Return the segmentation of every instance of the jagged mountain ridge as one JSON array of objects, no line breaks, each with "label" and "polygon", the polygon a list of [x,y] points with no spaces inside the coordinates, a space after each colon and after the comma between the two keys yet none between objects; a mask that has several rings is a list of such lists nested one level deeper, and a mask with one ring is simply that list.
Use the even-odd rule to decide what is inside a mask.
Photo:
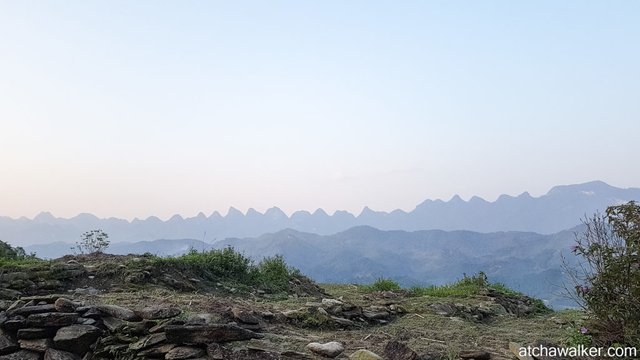
[{"label": "jagged mountain ridge", "polygon": [[450,201],[426,200],[409,212],[397,210],[388,213],[376,211],[366,208],[357,216],[345,211],[338,211],[331,215],[320,209],[314,212],[298,211],[289,216],[275,206],[263,214],[251,208],[245,214],[232,207],[224,217],[216,211],[209,216],[201,213],[194,217],[186,218],[176,215],[165,221],[153,216],[143,220],[137,219],[130,221],[114,218],[100,219],[90,214],[82,214],[70,219],[57,218],[49,213],[41,213],[33,219],[0,217],[0,239],[16,245],[25,245],[37,243],[74,242],[85,231],[99,227],[107,232],[113,242],[185,238],[203,239],[205,232],[207,241],[232,237],[253,237],[287,228],[324,235],[332,234],[357,226],[367,225],[383,230],[403,230],[410,231],[435,229],[446,230],[467,230],[481,232],[510,231],[527,231],[549,234],[573,227],[579,223],[581,218],[597,211],[602,211],[609,205],[640,199],[640,188],[617,188],[600,181],[574,185],[556,186],[543,196],[533,197],[526,192],[516,197],[502,195],[493,203],[474,196],[468,202],[455,195]]}]

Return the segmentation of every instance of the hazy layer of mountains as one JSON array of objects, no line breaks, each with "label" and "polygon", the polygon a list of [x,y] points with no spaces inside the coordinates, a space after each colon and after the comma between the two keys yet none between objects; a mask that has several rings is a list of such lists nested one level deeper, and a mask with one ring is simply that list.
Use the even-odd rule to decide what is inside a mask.
[{"label": "hazy layer of mountains", "polygon": [[527,192],[515,197],[503,195],[491,203],[475,196],[466,202],[457,196],[448,201],[436,200],[426,200],[409,212],[396,210],[389,213],[376,211],[366,208],[357,216],[345,211],[338,211],[330,215],[319,209],[314,212],[298,211],[289,216],[277,208],[271,208],[263,214],[251,209],[244,214],[232,207],[224,217],[217,212],[209,216],[200,213],[197,217],[186,218],[176,215],[165,222],[153,216],[144,220],[100,219],[90,214],[82,214],[70,219],[57,218],[49,213],[41,213],[33,219],[0,217],[0,239],[16,245],[57,242],[75,242],[84,231],[100,228],[107,232],[113,242],[130,242],[161,239],[181,239],[185,238],[202,239],[209,241],[231,237],[254,237],[288,228],[322,235],[334,234],[356,226],[366,225],[385,230],[467,230],[481,232],[510,231],[526,231],[549,234],[576,226],[585,215],[589,215],[598,210],[602,211],[609,205],[640,199],[640,188],[623,189],[610,186],[603,182],[597,181],[582,184],[553,187],[545,196],[531,197]]},{"label": "hazy layer of mountains", "polygon": [[[191,239],[146,241],[131,243],[114,243],[108,251],[116,254],[143,253],[148,252],[159,255],[179,255],[192,248],[200,251],[231,246],[255,259],[282,253],[288,263],[319,282],[343,283],[370,283],[381,277],[391,277],[406,286],[449,283],[462,277],[464,273],[473,274],[479,271],[485,271],[491,280],[503,282],[516,289],[547,300],[553,305],[560,306],[571,304],[560,295],[561,273],[561,251],[572,258],[569,249],[574,240],[574,229],[548,235],[525,232],[511,232],[479,233],[467,231],[456,231],[448,232],[437,230],[409,232],[403,231],[381,231],[365,225],[332,235],[324,236],[289,229],[253,238],[232,238],[209,243]],[[71,244],[55,243],[46,245],[35,245],[27,247],[27,251],[34,251],[40,256],[53,258],[68,253]]]}]

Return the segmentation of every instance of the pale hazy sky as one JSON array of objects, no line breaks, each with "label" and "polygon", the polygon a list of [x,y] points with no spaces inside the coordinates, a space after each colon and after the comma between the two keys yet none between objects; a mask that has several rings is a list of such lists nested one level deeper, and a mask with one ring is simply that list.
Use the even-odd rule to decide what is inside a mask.
[{"label": "pale hazy sky", "polygon": [[479,195],[493,201],[499,194],[544,193],[552,186],[600,179],[620,187],[640,187],[640,1],[198,1],[0,1],[0,216],[32,216],[45,209],[65,218],[87,211],[102,217],[135,217],[207,214],[233,206],[243,211],[252,206],[261,212],[274,205],[286,210],[343,209],[358,212],[366,205],[379,210],[412,209],[424,199]]}]

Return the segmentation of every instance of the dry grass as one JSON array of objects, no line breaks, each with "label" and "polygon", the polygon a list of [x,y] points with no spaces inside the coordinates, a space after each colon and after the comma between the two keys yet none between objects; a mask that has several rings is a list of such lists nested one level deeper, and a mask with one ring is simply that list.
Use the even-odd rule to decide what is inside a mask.
[{"label": "dry grass", "polygon": [[[553,321],[554,317],[563,319],[570,323],[582,317],[580,312],[570,312],[554,313],[527,318],[517,318],[513,316],[500,316],[488,323],[479,323],[433,314],[427,305],[448,300],[454,302],[471,304],[484,300],[471,297],[444,299],[440,297],[424,296],[418,297],[402,296],[392,299],[387,299],[360,291],[359,287],[352,285],[322,285],[331,298],[340,298],[347,302],[364,306],[393,301],[407,309],[408,313],[385,326],[369,326],[352,330],[320,330],[298,327],[285,323],[270,323],[266,330],[268,334],[262,343],[255,345],[267,348],[302,351],[308,342],[337,340],[344,343],[348,353],[363,348],[382,354],[384,345],[390,340],[399,338],[419,353],[430,353],[439,355],[443,359],[456,358],[458,353],[465,350],[483,349],[492,353],[494,359],[512,359],[508,349],[509,342],[514,341],[525,345],[540,340],[563,344],[567,331],[572,325],[560,325]],[[276,313],[281,311],[299,309],[308,301],[318,301],[318,298],[290,298],[283,300],[272,300],[260,298],[217,296],[205,294],[183,293],[164,290],[151,290],[139,292],[108,293],[85,299],[89,302],[113,303],[134,308],[155,304],[176,305],[186,311],[182,316],[187,317],[201,313],[216,313],[233,306],[237,306]]]}]

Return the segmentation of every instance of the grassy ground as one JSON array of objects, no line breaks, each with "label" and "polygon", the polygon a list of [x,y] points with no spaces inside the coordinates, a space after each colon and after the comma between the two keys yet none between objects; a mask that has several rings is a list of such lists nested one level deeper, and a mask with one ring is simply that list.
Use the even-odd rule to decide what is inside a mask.
[{"label": "grassy ground", "polygon": [[[350,285],[322,285],[328,296],[358,305],[365,306],[394,302],[405,308],[408,313],[385,326],[367,326],[352,330],[321,330],[295,326],[284,322],[268,323],[266,330],[268,336],[252,345],[269,349],[304,351],[306,344],[313,341],[341,341],[346,347],[345,355],[363,347],[382,355],[384,345],[390,340],[399,339],[419,353],[433,353],[444,359],[455,359],[460,351],[481,349],[491,352],[494,359],[513,359],[508,350],[508,344],[512,341],[527,345],[539,340],[544,340],[563,345],[566,341],[568,332],[572,330],[580,320],[582,313],[574,311],[551,313],[525,318],[517,318],[513,316],[500,316],[487,323],[479,323],[452,317],[438,315],[429,310],[429,305],[437,302],[452,301],[473,304],[483,300],[469,296],[455,296],[447,297],[427,295],[415,296],[405,292],[393,299],[381,297],[380,293],[370,292],[366,287]],[[320,300],[312,297],[296,297],[280,300],[260,298],[213,296],[208,294],[184,293],[157,289],[152,291],[108,293],[85,299],[89,302],[113,303],[136,308],[143,304],[175,304],[186,311],[182,316],[186,318],[201,313],[213,313],[222,318],[221,311],[235,306],[261,311],[279,312],[303,308],[306,302]],[[554,319],[564,319],[567,324],[559,325]]]}]

